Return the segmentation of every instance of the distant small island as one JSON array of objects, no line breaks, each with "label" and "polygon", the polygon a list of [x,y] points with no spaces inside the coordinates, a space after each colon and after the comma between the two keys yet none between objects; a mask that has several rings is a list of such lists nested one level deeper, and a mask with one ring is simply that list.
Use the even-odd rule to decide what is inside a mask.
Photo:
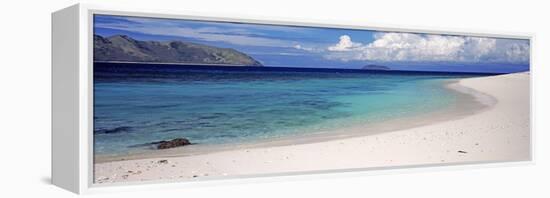
[{"label": "distant small island", "polygon": [[386,66],[378,65],[370,64],[372,65],[367,65],[361,68],[361,69],[366,70],[390,70],[392,69]]},{"label": "distant small island", "polygon": [[254,59],[246,54],[230,48],[222,48],[189,42],[177,41],[144,41],[136,40],[126,35],[116,35],[108,37],[103,37],[99,35],[94,35],[94,61],[103,62],[127,62],[160,63],[200,64],[235,66],[263,66],[260,62]]}]

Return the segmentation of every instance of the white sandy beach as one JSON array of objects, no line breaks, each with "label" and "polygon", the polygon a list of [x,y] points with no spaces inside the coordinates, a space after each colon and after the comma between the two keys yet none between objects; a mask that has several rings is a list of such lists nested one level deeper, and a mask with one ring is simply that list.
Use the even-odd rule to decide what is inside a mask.
[{"label": "white sandy beach", "polygon": [[[436,122],[421,126],[367,135],[279,146],[270,146],[236,149],[186,156],[137,159],[96,163],[94,168],[95,183],[103,183],[192,178],[265,174],[345,169],[366,168],[412,165],[424,165],[448,163],[462,163],[529,160],[531,155],[530,150],[530,104],[529,85],[530,77],[528,72],[498,76],[462,79],[457,84],[463,89],[486,94],[484,98],[478,93],[474,93],[480,102],[490,106],[474,114]],[[361,126],[342,130],[361,130]]]}]

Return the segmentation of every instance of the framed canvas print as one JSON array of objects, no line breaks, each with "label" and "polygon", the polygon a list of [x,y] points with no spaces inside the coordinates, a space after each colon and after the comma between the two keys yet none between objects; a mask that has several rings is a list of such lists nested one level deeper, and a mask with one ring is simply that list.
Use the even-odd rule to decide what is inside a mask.
[{"label": "framed canvas print", "polygon": [[532,160],[531,107],[530,86],[531,36],[437,30],[403,29],[396,27],[363,27],[330,24],[188,15],[105,9],[91,6],[76,5],[53,14],[52,55],[53,80],[52,179],[54,184],[78,193],[114,185],[173,182],[279,175],[474,164],[528,162]]}]

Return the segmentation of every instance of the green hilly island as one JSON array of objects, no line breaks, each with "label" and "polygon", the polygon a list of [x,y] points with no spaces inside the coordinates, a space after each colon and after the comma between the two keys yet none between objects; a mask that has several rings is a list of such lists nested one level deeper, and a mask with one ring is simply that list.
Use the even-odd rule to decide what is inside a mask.
[{"label": "green hilly island", "polygon": [[99,35],[94,35],[94,61],[111,62],[137,62],[160,63],[202,64],[243,66],[262,66],[262,64],[246,54],[230,48],[222,48],[189,42],[177,41],[142,41],[134,39],[126,35],[116,35],[108,37],[103,37]]}]

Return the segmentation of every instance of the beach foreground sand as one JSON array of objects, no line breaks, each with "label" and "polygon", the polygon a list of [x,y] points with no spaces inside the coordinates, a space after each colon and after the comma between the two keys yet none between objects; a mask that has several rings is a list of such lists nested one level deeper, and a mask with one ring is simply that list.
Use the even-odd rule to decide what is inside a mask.
[{"label": "beach foreground sand", "polygon": [[281,173],[288,173],[329,170],[441,164],[454,163],[513,161],[529,160],[531,156],[530,149],[530,104],[529,85],[530,77],[528,73],[518,73],[505,75],[464,79],[457,84],[464,89],[483,93],[493,98],[492,103],[480,99],[480,103],[487,103],[490,107],[472,115],[416,127],[369,135],[290,145],[236,149],[188,156],[150,158],[95,163],[94,168],[95,183],[104,183],[197,178],[207,177],[236,176]]}]

